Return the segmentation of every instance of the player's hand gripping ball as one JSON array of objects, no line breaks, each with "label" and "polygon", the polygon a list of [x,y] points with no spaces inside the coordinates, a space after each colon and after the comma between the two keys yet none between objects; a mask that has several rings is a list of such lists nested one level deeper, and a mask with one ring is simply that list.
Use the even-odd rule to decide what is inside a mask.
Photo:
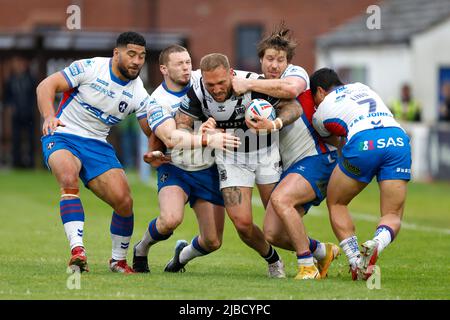
[{"label": "player's hand gripping ball", "polygon": [[257,115],[261,117],[265,118],[269,120],[275,120],[276,118],[276,113],[274,108],[271,103],[263,99],[254,99],[247,105],[246,110],[245,117],[247,121],[254,121],[254,116]]}]

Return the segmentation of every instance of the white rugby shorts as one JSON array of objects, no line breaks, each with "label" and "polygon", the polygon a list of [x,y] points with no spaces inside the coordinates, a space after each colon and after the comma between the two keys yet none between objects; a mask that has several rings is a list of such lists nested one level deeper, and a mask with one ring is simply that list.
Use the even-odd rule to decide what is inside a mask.
[{"label": "white rugby shorts", "polygon": [[246,187],[254,187],[255,184],[269,184],[278,182],[282,173],[281,160],[278,147],[279,146],[273,145],[270,147],[247,153],[227,153],[216,150],[216,162],[219,174],[220,184],[220,188],[233,187],[237,186]]}]

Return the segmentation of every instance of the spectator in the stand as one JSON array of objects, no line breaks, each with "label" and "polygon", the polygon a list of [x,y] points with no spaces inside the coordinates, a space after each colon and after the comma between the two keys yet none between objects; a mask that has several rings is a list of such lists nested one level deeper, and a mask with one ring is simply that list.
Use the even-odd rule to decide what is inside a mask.
[{"label": "spectator in the stand", "polygon": [[36,109],[36,81],[29,69],[29,65],[26,59],[22,57],[17,56],[12,58],[11,64],[12,70],[11,76],[6,81],[5,86],[4,103],[7,109],[10,108],[12,113],[12,144],[13,166],[20,168],[29,168],[34,167],[34,124],[34,113]]},{"label": "spectator in the stand", "polygon": [[410,86],[408,84],[404,84],[401,89],[401,98],[397,99],[392,102],[390,108],[394,116],[397,120],[406,121],[421,121],[421,109],[419,103],[412,97],[411,90]]},{"label": "spectator in the stand", "polygon": [[442,89],[442,93],[443,99],[441,103],[440,110],[440,120],[445,121],[450,121],[450,81],[447,81],[443,84]]}]

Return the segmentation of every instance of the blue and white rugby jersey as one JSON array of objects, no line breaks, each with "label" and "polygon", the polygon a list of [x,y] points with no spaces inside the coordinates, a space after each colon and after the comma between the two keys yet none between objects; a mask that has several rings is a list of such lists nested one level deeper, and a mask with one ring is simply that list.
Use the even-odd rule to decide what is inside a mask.
[{"label": "blue and white rugby jersey", "polygon": [[[201,74],[200,70],[192,71],[190,83],[182,91],[174,92],[168,89],[164,82],[154,90],[150,97],[150,102],[148,105],[148,116],[147,118],[149,125],[153,132],[156,132],[157,127],[169,119],[174,119],[176,111],[177,111],[183,99],[194,81],[199,81]],[[210,148],[198,148],[187,151],[185,150],[169,150],[166,152],[172,156],[172,164],[184,170],[191,171],[199,171],[211,167],[214,163],[214,158],[212,157]]]},{"label": "blue and white rugby jersey", "polygon": [[112,126],[119,123],[130,114],[135,113],[137,118],[141,119],[146,117],[146,107],[150,99],[148,93],[144,87],[142,81],[139,77],[134,80],[124,81],[115,76],[112,71],[111,58],[95,57],[95,58],[76,61],[61,71],[71,88],[69,91],[65,91],[56,115],[66,127],[57,127],[55,132],[72,134],[84,137],[105,141]]},{"label": "blue and white rugby jersey", "polygon": [[349,140],[357,133],[365,130],[384,127],[402,127],[394,118],[388,107],[384,103],[378,94],[365,85],[360,83],[354,83],[342,86],[329,93],[318,107],[313,117],[313,124],[315,128],[322,137],[326,137],[331,135],[344,136]]}]

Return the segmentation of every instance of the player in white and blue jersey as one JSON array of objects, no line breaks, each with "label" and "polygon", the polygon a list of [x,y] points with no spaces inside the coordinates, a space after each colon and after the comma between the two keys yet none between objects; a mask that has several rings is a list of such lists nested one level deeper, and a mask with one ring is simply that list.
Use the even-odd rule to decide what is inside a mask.
[{"label": "player in white and blue jersey", "polygon": [[[233,89],[241,93],[253,90],[280,98],[295,98],[300,102],[303,113],[292,124],[283,126],[280,130],[280,151],[283,169],[281,180],[272,193],[268,204],[264,221],[264,233],[270,243],[279,247],[296,252],[298,265],[298,273],[295,279],[316,279],[326,277],[330,265],[339,253],[339,247],[332,243],[324,243],[308,237],[303,222],[303,217],[312,205],[319,205],[326,195],[326,189],[329,178],[336,164],[336,148],[324,142],[313,128],[312,123],[312,116],[315,111],[315,107],[309,87],[309,78],[307,73],[302,67],[290,64],[295,52],[296,45],[290,36],[290,30],[282,25],[258,43],[258,54],[265,79],[249,79],[233,78]],[[269,129],[271,125],[269,121],[264,128],[264,118],[253,126]],[[317,266],[313,262],[317,259]]]},{"label": "player in white and blue jersey", "polygon": [[[353,280],[366,279],[373,273],[378,256],[394,239],[400,229],[407,189],[407,184],[411,176],[411,158],[410,139],[379,96],[367,86],[361,83],[343,84],[333,69],[322,68],[311,75],[311,90],[318,108],[313,118],[313,125],[322,137],[338,136],[346,139],[339,161],[332,174],[328,187],[327,203],[333,228],[342,248],[349,260]],[[373,239],[362,244],[362,251],[360,252],[353,223],[349,214],[348,203],[370,183],[375,175],[377,179],[381,195],[380,199],[381,217]]]},{"label": "player in white and blue jersey", "polygon": [[192,67],[190,55],[184,47],[177,45],[172,45],[163,50],[160,55],[160,70],[165,80],[151,95],[151,101],[148,108],[148,121],[153,133],[169,148],[165,155],[171,158],[171,163],[164,163],[157,167],[158,179],[158,195],[160,211],[159,216],[151,221],[141,240],[134,246],[133,263],[133,269],[137,272],[149,272],[148,259],[148,253],[151,246],[170,237],[183,220],[185,203],[189,202],[197,217],[200,234],[194,237],[190,245],[185,241],[177,241],[175,259],[166,266],[165,271],[170,272],[180,272],[188,262],[196,257],[206,255],[216,250],[221,246],[225,215],[222,196],[220,192],[217,169],[210,151],[198,148],[182,152],[178,149],[173,149],[172,135],[176,128],[174,116],[180,105],[181,100],[190,88],[193,81],[201,75],[199,71],[192,72]]},{"label": "player in white and blue jersey", "polygon": [[[134,115],[148,137],[151,133],[146,120],[146,108],[149,101],[149,96],[138,75],[145,61],[146,49],[145,39],[139,34],[134,32],[126,32],[119,35],[112,59],[100,57],[75,61],[65,69],[49,76],[40,83],[37,89],[37,95],[39,111],[44,119],[42,145],[45,163],[55,176],[61,189],[60,214],[70,246],[72,256],[69,262],[70,267],[88,271],[88,267],[85,249],[83,242],[84,220],[84,211],[79,195],[79,177],[87,188],[113,208],[112,220],[110,229],[112,242],[112,256],[109,262],[111,272],[134,273],[126,261],[127,252],[134,225],[133,204],[129,186],[125,174],[113,148],[106,140],[111,127],[119,123],[127,116]],[[55,113],[53,106],[56,92],[64,92],[59,108]]]}]

